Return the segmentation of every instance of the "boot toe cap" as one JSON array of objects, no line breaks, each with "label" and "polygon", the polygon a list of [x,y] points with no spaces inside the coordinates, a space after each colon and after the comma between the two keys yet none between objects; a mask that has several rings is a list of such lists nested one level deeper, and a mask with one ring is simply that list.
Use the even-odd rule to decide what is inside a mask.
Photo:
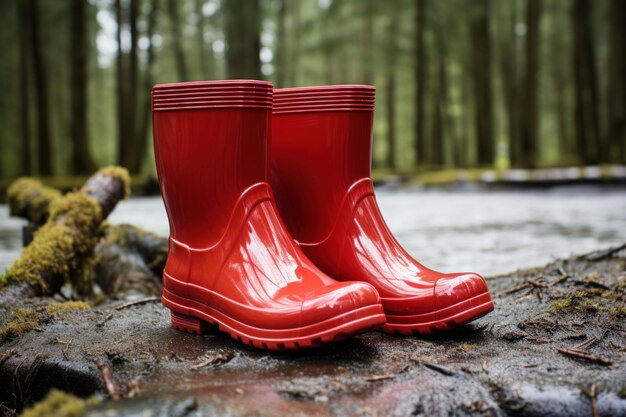
[{"label": "boot toe cap", "polygon": [[484,278],[480,275],[475,273],[460,273],[458,274],[447,274],[437,280],[435,288],[435,306],[437,310],[443,309],[471,299],[477,296],[489,292]]},{"label": "boot toe cap", "polygon": [[342,314],[350,312],[375,305],[380,304],[380,298],[378,293],[372,285],[361,282],[337,282],[337,283],[315,290],[307,294],[301,305],[301,319],[303,325],[315,323],[342,315]]}]

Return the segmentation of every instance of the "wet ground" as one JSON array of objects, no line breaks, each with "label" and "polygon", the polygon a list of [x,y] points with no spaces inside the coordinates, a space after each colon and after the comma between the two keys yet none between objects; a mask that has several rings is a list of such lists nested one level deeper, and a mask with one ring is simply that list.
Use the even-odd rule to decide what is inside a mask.
[{"label": "wet ground", "polygon": [[[617,186],[572,186],[542,190],[490,190],[473,188],[454,189],[449,191],[414,188],[395,189],[388,186],[377,188],[378,201],[389,226],[407,250],[426,265],[444,271],[467,270],[476,271],[488,276],[510,272],[515,269],[542,265],[554,259],[610,246],[626,241],[626,188]],[[168,235],[168,224],[160,197],[145,198],[134,198],[120,203],[110,217],[112,223],[131,223],[164,235]],[[21,220],[9,218],[6,205],[0,205],[0,273],[18,256],[21,246]]]},{"label": "wet ground", "polygon": [[[68,313],[49,320],[38,329],[0,347],[0,402],[11,408],[34,402],[53,386],[83,396],[98,393],[106,397],[121,397],[120,401],[105,401],[86,414],[90,416],[121,415],[298,416],[302,415],[385,416],[481,415],[486,416],[593,416],[615,416],[626,415],[626,250],[556,261],[544,267],[488,279],[496,304],[495,312],[451,333],[427,337],[407,337],[373,332],[321,349],[296,353],[268,353],[247,347],[218,332],[198,337],[170,329],[168,311],[156,301],[114,309],[122,303],[110,301],[90,311]],[[0,321],[6,318],[10,305],[0,309]]]}]

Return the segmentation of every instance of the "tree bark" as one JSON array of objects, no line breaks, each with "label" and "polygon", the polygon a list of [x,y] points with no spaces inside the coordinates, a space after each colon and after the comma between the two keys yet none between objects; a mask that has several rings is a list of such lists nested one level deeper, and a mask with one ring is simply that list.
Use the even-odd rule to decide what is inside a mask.
[{"label": "tree bark", "polygon": [[131,173],[138,172],[141,170],[141,164],[146,154],[148,143],[151,109],[151,97],[150,93],[153,83],[153,74],[152,70],[156,59],[155,49],[152,40],[157,28],[158,17],[160,12],[159,4],[160,0],[152,0],[151,8],[147,25],[147,36],[150,41],[147,52],[147,60],[143,83],[143,88],[144,93],[142,109],[143,111],[140,122],[140,127],[138,130],[137,136],[134,142],[137,148],[133,153],[137,157],[132,162],[129,169]]},{"label": "tree bark", "polygon": [[622,0],[611,0],[609,12],[610,35],[609,44],[609,62],[608,125],[609,143],[611,144],[612,162],[622,163],[626,163],[626,79],[626,54],[625,50],[626,44],[626,3]]},{"label": "tree bark", "polygon": [[440,168],[445,165],[446,139],[447,130],[446,127],[450,125],[447,115],[448,88],[447,85],[447,44],[445,30],[445,23],[439,22],[435,32],[437,53],[437,88],[434,106],[435,108],[433,120],[433,128],[432,161],[433,165]]},{"label": "tree bark", "polygon": [[275,60],[276,64],[275,69],[275,77],[276,87],[286,87],[285,82],[287,67],[287,59],[286,59],[288,51],[287,44],[286,26],[287,6],[287,0],[277,0],[278,9],[277,22],[276,47],[276,55]]},{"label": "tree bark", "polygon": [[574,39],[574,57],[575,99],[575,117],[578,152],[582,164],[596,164],[600,162],[600,130],[598,112],[598,93],[595,62],[595,46],[593,39],[590,17],[591,9],[589,0],[575,0],[572,12]]},{"label": "tree bark", "polygon": [[225,23],[225,34],[227,43],[226,58],[227,73],[229,78],[246,78],[259,79],[263,76],[261,74],[260,55],[260,19],[259,0],[230,0],[221,4],[224,9]]},{"label": "tree bark", "polygon": [[474,120],[476,132],[477,150],[477,164],[484,166],[490,166],[494,163],[495,147],[493,133],[493,104],[491,58],[491,38],[489,25],[490,5],[490,0],[481,0],[475,3],[477,7],[476,14],[470,21],[470,39],[472,50],[472,75],[475,101],[474,110]]},{"label": "tree bark", "polygon": [[416,59],[414,72],[415,82],[415,105],[414,128],[414,150],[416,165],[421,168],[428,164],[427,145],[425,123],[425,108],[427,89],[427,56],[425,40],[427,13],[427,0],[415,0],[415,55]]},{"label": "tree bark", "polygon": [[289,52],[289,60],[287,85],[294,86],[298,85],[299,65],[300,61],[302,40],[301,15],[302,2],[296,1],[291,4],[292,28],[293,37],[292,38],[293,42]]},{"label": "tree bark", "polygon": [[125,54],[122,47],[122,36],[124,21],[124,11],[120,0],[115,0],[115,11],[118,27],[116,32],[118,47],[116,62],[117,103],[118,135],[117,161],[120,166],[127,166],[127,158],[131,144],[130,131],[130,127],[128,123],[128,117],[130,104],[128,91],[129,87],[127,73],[127,66]]},{"label": "tree bark", "polygon": [[373,45],[374,19],[374,4],[372,0],[362,0],[360,4],[362,9],[362,24],[360,30],[361,67],[361,81],[363,84],[370,85],[374,83],[373,66],[374,61],[373,56],[374,49]]},{"label": "tree bark", "polygon": [[208,59],[212,56],[212,48],[207,55],[206,43],[204,37],[206,28],[205,27],[205,19],[202,8],[204,4],[204,0],[195,0],[195,12],[197,16],[197,45],[199,65],[202,79],[207,80],[213,76],[213,66],[212,59]]},{"label": "tree bark", "polygon": [[31,174],[32,165],[31,146],[31,128],[29,75],[28,42],[30,27],[28,7],[26,1],[20,1],[17,5],[18,16],[17,17],[20,27],[18,40],[19,44],[18,52],[19,58],[19,89],[20,95],[19,99],[20,111],[20,130],[21,136],[20,159],[20,171],[22,175],[27,175]]},{"label": "tree bark", "polygon": [[396,68],[398,51],[397,36],[399,23],[397,7],[392,7],[388,30],[386,69],[386,108],[387,130],[387,142],[388,146],[387,153],[387,166],[392,169],[396,169]]},{"label": "tree bark", "polygon": [[527,28],[526,45],[526,59],[524,85],[523,120],[521,124],[521,132],[520,140],[521,144],[519,164],[523,167],[528,168],[535,168],[538,157],[538,136],[539,128],[538,105],[538,81],[539,59],[539,31],[541,0],[527,0],[526,19]]},{"label": "tree bark", "polygon": [[498,38],[500,39],[499,50],[499,67],[501,75],[503,92],[507,119],[508,153],[511,166],[518,167],[522,166],[520,153],[521,147],[519,139],[520,127],[520,105],[519,101],[520,93],[520,87],[518,66],[517,39],[515,32],[515,28],[517,21],[516,4],[512,7],[508,7],[511,3],[498,2],[502,11],[498,20],[503,28],[499,31]]},{"label": "tree bark", "polygon": [[70,69],[71,103],[70,113],[71,117],[70,126],[70,133],[72,145],[72,173],[77,174],[87,174],[93,172],[96,167],[88,145],[88,126],[87,122],[88,108],[87,90],[88,76],[88,56],[87,9],[88,3],[83,0],[72,0],[70,15],[71,20],[70,33],[71,46],[70,51]]},{"label": "tree bark", "polygon": [[30,18],[30,39],[33,67],[37,113],[37,154],[38,170],[40,175],[52,175],[52,158],[51,137],[50,122],[49,117],[48,86],[45,61],[41,42],[40,31],[40,16],[38,0],[26,0]]},{"label": "tree bark", "polygon": [[170,20],[172,27],[172,37],[173,47],[178,75],[178,81],[188,81],[188,74],[186,58],[183,47],[181,27],[178,6],[179,2],[175,0],[168,0],[168,9]]}]

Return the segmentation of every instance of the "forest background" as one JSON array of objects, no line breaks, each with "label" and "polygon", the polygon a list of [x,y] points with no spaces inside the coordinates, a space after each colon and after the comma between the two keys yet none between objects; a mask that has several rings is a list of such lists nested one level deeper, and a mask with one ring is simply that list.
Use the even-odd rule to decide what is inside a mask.
[{"label": "forest background", "polygon": [[150,89],[154,83],[231,78],[267,79],[279,87],[331,84],[373,84],[377,86],[373,165],[379,173],[403,173],[476,168],[495,169],[626,164],[626,0],[214,0],[2,0],[0,6],[0,180],[25,175],[52,177],[89,175],[98,165],[121,164],[135,174],[154,176],[150,118]]}]

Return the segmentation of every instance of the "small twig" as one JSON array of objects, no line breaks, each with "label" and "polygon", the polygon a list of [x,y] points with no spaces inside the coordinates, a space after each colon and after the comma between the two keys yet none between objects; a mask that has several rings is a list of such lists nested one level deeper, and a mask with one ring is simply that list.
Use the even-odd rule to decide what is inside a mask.
[{"label": "small twig", "polygon": [[529,292],[525,294],[515,298],[514,301],[516,302],[520,302],[528,300],[532,298],[533,289],[530,289],[530,291],[527,291]]},{"label": "small twig", "polygon": [[549,287],[553,287],[563,282],[569,278],[571,276],[565,272],[560,268],[559,269],[560,274],[561,272],[561,276],[556,280],[549,284]]},{"label": "small twig", "polygon": [[572,334],[564,336],[560,338],[561,340],[576,339],[585,339],[587,335],[585,334],[587,333],[575,333],[577,334]]},{"label": "small twig", "polygon": [[590,390],[583,390],[583,393],[587,396],[588,396],[591,402],[592,406],[593,413],[593,417],[599,417],[599,413],[597,401],[597,385],[593,383],[589,389]]},{"label": "small twig", "polygon": [[232,358],[232,354],[216,353],[218,354],[213,355],[204,361],[194,365],[189,368],[192,370],[196,370],[213,364],[220,363],[228,362]]},{"label": "small twig", "polygon": [[102,361],[98,361],[97,365],[100,371],[105,382],[106,387],[109,397],[113,400],[118,400],[120,397],[118,389],[116,384],[112,376],[110,369],[106,363]]},{"label": "small twig", "polygon": [[531,285],[536,288],[548,288],[549,286],[549,285],[543,282],[538,281],[530,279],[528,279],[527,282]]},{"label": "small twig", "polygon": [[100,327],[104,326],[104,324],[112,318],[113,314],[111,311],[101,322],[100,322],[96,324],[96,327]]},{"label": "small twig", "polygon": [[156,296],[151,296],[153,297],[148,297],[141,299],[127,302],[127,303],[122,304],[115,307],[115,310],[119,310],[118,311],[131,306],[139,305],[151,302],[160,300],[160,297]]},{"label": "small twig", "polygon": [[581,350],[571,349],[557,348],[557,351],[562,354],[569,356],[587,360],[605,366],[609,366],[613,364],[613,363],[610,359],[594,355]]},{"label": "small twig", "polygon": [[579,350],[583,348],[584,347],[588,347],[594,343],[598,340],[594,335],[593,337],[592,337],[573,347],[574,350]]},{"label": "small twig", "polygon": [[531,284],[530,284],[527,282],[523,284],[521,284],[510,289],[501,293],[500,295],[508,295],[513,293],[518,292],[527,288],[530,287]]},{"label": "small twig", "polygon": [[435,364],[427,362],[421,361],[421,364],[430,369],[440,373],[446,376],[450,376],[454,375],[454,372],[445,367]]},{"label": "small twig", "polygon": [[379,381],[384,380],[393,379],[396,377],[393,375],[373,375],[371,376],[367,376],[363,377],[363,380],[371,382],[374,381]]}]

